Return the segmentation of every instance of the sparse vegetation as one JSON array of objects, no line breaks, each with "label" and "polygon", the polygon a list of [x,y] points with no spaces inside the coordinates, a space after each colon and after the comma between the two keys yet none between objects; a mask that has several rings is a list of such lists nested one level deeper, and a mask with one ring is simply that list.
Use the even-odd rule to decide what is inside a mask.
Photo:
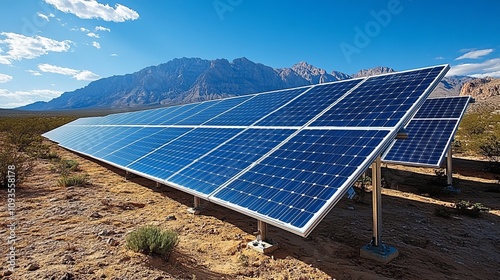
[{"label": "sparse vegetation", "polygon": [[472,217],[478,217],[483,212],[488,212],[489,208],[486,207],[480,203],[474,203],[470,201],[469,201],[462,200],[455,203],[455,208],[458,214],[466,215]]},{"label": "sparse vegetation", "polygon": [[179,240],[178,235],[175,231],[169,230],[163,230],[156,226],[143,226],[134,231],[130,233],[126,236],[126,243],[128,248],[134,251],[143,253],[148,254],[155,254],[168,258],[171,252],[177,245]]},{"label": "sparse vegetation", "polygon": [[437,208],[436,208],[434,212],[435,215],[439,217],[448,218],[452,217],[451,216],[451,212],[447,207],[441,206]]},{"label": "sparse vegetation", "polygon": [[0,187],[4,187],[7,185],[6,177],[7,167],[11,165],[15,166],[17,183],[21,182],[26,175],[29,174],[35,158],[49,159],[57,159],[58,155],[50,150],[49,146],[44,144],[41,134],[46,132],[59,126],[75,119],[75,117],[5,117],[0,119]]},{"label": "sparse vegetation", "polygon": [[68,187],[72,186],[81,187],[86,185],[89,183],[87,174],[73,174],[75,175],[62,176],[58,181],[58,185],[64,187]]}]

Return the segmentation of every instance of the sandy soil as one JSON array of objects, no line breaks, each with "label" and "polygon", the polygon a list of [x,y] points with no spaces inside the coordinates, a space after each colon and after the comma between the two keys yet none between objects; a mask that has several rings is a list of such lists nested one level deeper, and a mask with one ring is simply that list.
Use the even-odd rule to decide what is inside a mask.
[{"label": "sandy soil", "polygon": [[[187,210],[192,206],[193,197],[165,186],[156,187],[154,182],[141,178],[125,179],[122,171],[79,156],[54,146],[63,158],[77,160],[83,172],[89,173],[92,184],[85,187],[57,187],[58,176],[51,161],[37,160],[32,173],[16,191],[16,248],[17,260],[15,272],[9,275],[6,259],[9,218],[6,206],[7,190],[1,189],[0,226],[2,261],[0,268],[0,279],[500,279],[500,193],[491,191],[497,184],[492,175],[482,171],[484,163],[473,158],[455,158],[455,179],[463,193],[450,196],[431,197],[425,194],[425,186],[431,184],[435,177],[432,169],[391,166],[382,168],[389,187],[383,190],[383,239],[385,243],[398,249],[401,255],[386,266],[360,257],[359,249],[371,239],[372,212],[370,192],[360,204],[344,198],[306,239],[273,227],[269,227],[269,237],[279,244],[280,249],[269,255],[262,255],[247,248],[245,244],[253,239],[258,221],[203,200],[201,215],[189,214]],[[177,230],[180,236],[180,243],[168,260],[132,252],[125,247],[125,235],[139,226],[150,224]],[[453,202],[462,199],[479,202],[493,209],[477,218],[455,215],[448,219],[433,215],[439,205],[451,207]]]}]

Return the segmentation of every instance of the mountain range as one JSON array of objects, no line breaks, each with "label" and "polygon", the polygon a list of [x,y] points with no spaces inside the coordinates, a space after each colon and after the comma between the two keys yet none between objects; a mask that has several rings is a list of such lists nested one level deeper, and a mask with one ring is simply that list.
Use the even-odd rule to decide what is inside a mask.
[{"label": "mountain range", "polygon": [[[108,108],[119,109],[174,105],[267,91],[335,81],[386,73],[395,72],[391,67],[378,67],[370,69],[363,69],[352,75],[336,71],[329,72],[304,62],[300,62],[289,68],[274,68],[242,58],[235,59],[231,62],[225,59],[208,60],[197,58],[180,58],[155,66],[151,66],[134,73],[104,78],[89,83],[86,87],[65,93],[47,102],[36,102],[17,109],[26,110],[104,109]],[[437,96],[458,95],[462,85],[470,77],[453,77],[444,79],[433,94]]]}]

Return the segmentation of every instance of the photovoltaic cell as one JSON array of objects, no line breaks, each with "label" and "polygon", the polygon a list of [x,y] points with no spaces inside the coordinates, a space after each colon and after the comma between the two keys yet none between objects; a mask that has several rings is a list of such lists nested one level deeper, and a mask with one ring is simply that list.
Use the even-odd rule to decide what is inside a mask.
[{"label": "photovoltaic cell", "polygon": [[452,141],[462,117],[470,100],[470,96],[458,96],[460,97],[437,98],[427,99],[425,102],[405,128],[408,134],[408,139],[403,139],[395,140],[393,144],[383,157],[382,160],[387,163],[397,163],[407,165],[423,166],[436,168],[440,166]]}]

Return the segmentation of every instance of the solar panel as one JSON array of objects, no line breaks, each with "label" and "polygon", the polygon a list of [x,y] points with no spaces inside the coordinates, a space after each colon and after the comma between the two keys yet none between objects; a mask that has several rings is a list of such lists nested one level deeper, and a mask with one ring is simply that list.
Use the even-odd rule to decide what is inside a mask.
[{"label": "solar panel", "polygon": [[307,236],[377,156],[390,145],[400,127],[408,121],[448,70],[449,65],[438,66],[383,75],[249,95],[225,99],[129,113],[114,114],[103,117],[82,119],[48,132],[44,136],[57,142],[62,146],[214,202],[297,234]]},{"label": "solar panel", "polygon": [[405,128],[408,134],[408,139],[395,140],[393,145],[384,155],[382,160],[387,163],[392,163],[436,168],[440,167],[446,155],[446,153],[452,141],[462,117],[470,100],[470,96],[460,96],[458,97],[436,98],[429,99],[425,102]]}]

